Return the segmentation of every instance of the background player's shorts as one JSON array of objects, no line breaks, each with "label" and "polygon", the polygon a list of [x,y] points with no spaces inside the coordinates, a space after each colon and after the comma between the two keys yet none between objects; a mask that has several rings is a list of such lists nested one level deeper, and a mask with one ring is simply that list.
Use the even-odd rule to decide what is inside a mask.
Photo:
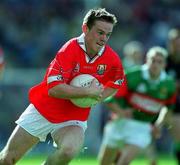
[{"label": "background player's shorts", "polygon": [[39,138],[42,142],[46,140],[47,135],[50,133],[52,136],[53,137],[54,132],[60,128],[64,128],[63,127],[75,125],[80,127],[85,131],[87,128],[87,121],[83,122],[82,121],[74,120],[58,123],[52,123],[45,119],[36,109],[33,104],[30,104],[22,114],[16,122],[17,124],[28,132],[32,135]]},{"label": "background player's shorts", "polygon": [[149,123],[138,121],[131,119],[120,119],[108,123],[105,128],[104,133],[103,145],[104,144],[114,148],[118,148],[125,144],[130,144],[135,145],[141,148],[145,148],[151,143],[152,139],[151,130],[151,126]]}]

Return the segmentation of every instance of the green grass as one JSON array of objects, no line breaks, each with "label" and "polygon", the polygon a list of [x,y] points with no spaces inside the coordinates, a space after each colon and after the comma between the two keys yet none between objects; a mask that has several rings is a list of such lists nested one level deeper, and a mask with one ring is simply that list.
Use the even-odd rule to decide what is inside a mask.
[{"label": "green grass", "polygon": [[[15,165],[40,165],[46,157],[44,156],[27,156],[25,157],[20,161]],[[98,163],[96,159],[94,158],[78,157],[80,158],[77,158],[70,163],[70,165],[98,165]],[[158,165],[177,165],[176,160],[169,156],[162,156],[159,158]],[[133,165],[149,165],[149,164],[148,160],[147,160],[143,158],[139,158],[135,160],[130,164]]]}]

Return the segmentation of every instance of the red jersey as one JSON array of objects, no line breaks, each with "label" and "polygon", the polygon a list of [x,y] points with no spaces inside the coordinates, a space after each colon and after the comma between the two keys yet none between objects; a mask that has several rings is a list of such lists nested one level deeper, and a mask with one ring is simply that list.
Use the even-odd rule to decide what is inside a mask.
[{"label": "red jersey", "polygon": [[93,59],[89,59],[89,58],[86,52],[84,41],[84,35],[79,36],[81,37],[74,38],[69,41],[59,50],[54,59],[50,64],[47,70],[43,80],[41,83],[35,86],[30,89],[29,94],[30,101],[43,116],[49,121],[53,123],[57,123],[66,121],[71,120],[76,120],[85,121],[88,119],[90,108],[81,108],[74,105],[70,100],[51,97],[48,94],[48,90],[56,85],[65,83],[69,84],[72,79],[76,76],[80,74],[90,74],[97,78],[99,82],[106,86],[119,89],[123,81],[124,77],[124,73],[120,59],[118,55],[108,46],[104,46],[98,54]]}]

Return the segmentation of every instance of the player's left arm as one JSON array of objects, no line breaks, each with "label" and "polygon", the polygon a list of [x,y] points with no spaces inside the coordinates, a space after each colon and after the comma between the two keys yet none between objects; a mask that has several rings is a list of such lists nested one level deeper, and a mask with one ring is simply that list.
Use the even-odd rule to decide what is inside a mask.
[{"label": "player's left arm", "polygon": [[170,127],[173,113],[173,110],[175,106],[176,91],[175,82],[173,79],[171,82],[170,80],[168,84],[169,88],[169,96],[170,96],[166,101],[166,103],[161,109],[158,117],[154,124],[155,128],[159,129],[160,130],[163,126]]},{"label": "player's left arm", "polygon": [[118,75],[118,78],[112,81],[108,81],[106,85],[105,83],[103,94],[102,92],[102,101],[111,96],[113,96],[119,91],[117,90],[122,90],[123,92],[124,84],[123,86],[124,82],[124,76],[119,77]]},{"label": "player's left arm", "polygon": [[109,97],[112,96],[113,96],[119,91],[117,90],[122,91],[123,91],[125,80],[125,76],[123,67],[120,59],[117,54],[117,56],[115,56],[114,61],[113,60],[110,68],[107,74],[109,78],[109,80],[104,86],[104,90],[102,94],[102,100],[104,100]]},{"label": "player's left arm", "polygon": [[105,87],[103,92],[102,95],[102,101],[111,96],[115,95],[117,93],[118,89],[110,87]]},{"label": "player's left arm", "polygon": [[165,116],[166,116],[168,112],[167,107],[163,107],[160,112],[158,117],[154,124],[152,126],[152,133],[153,137],[157,139],[158,138],[160,138],[161,134],[162,127],[164,124],[165,120]]},{"label": "player's left arm", "polygon": [[169,109],[165,106],[161,108],[159,115],[157,119],[158,120],[156,120],[154,125],[159,128],[162,128],[163,124],[164,125],[167,118],[171,113],[172,112],[167,110]]}]

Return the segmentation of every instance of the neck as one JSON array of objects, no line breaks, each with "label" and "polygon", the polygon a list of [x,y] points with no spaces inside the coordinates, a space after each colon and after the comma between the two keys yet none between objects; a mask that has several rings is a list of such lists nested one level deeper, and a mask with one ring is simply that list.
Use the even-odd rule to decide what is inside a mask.
[{"label": "neck", "polygon": [[159,78],[160,74],[160,73],[155,74],[151,72],[149,72],[150,74],[150,78],[153,80],[157,80]]},{"label": "neck", "polygon": [[91,58],[92,58],[97,55],[97,52],[94,51],[86,45],[88,45],[85,41],[86,54]]}]

